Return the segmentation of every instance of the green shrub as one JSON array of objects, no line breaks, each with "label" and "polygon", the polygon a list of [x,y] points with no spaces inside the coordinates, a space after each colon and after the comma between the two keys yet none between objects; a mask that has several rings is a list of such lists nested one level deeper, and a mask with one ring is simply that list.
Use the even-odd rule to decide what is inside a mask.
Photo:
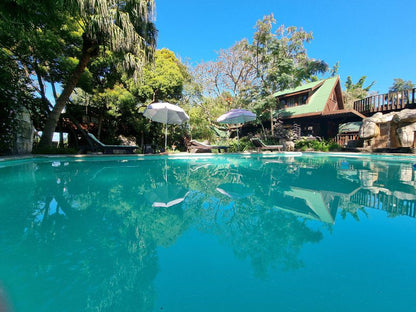
[{"label": "green shrub", "polygon": [[331,140],[324,140],[320,141],[316,140],[308,140],[302,139],[304,140],[298,140],[295,144],[295,148],[300,150],[303,151],[310,150],[327,152],[329,151],[340,150],[341,148],[339,145]]},{"label": "green shrub", "polygon": [[241,140],[233,139],[228,140],[226,144],[224,144],[229,146],[228,151],[229,152],[241,152],[253,149],[255,148],[254,146],[249,139],[250,138],[245,137],[241,138],[239,139]]}]

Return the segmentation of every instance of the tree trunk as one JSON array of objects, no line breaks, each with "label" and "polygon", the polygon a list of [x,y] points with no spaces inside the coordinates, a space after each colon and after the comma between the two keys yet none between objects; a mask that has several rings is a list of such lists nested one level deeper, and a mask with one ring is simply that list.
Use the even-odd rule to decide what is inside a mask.
[{"label": "tree trunk", "polygon": [[55,105],[52,110],[48,115],[43,131],[39,146],[44,147],[52,146],[52,142],[53,134],[57,125],[60,116],[63,110],[78,82],[92,56],[96,55],[98,49],[98,45],[84,36],[83,41],[83,46],[82,53],[80,57],[79,62],[66,84],[61,95],[57,98]]}]

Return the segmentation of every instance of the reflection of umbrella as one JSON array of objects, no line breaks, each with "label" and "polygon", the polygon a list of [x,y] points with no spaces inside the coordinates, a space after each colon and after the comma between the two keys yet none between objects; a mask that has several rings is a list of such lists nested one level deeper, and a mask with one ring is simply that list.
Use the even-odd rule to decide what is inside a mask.
[{"label": "reflection of umbrella", "polygon": [[182,202],[188,194],[188,192],[185,188],[181,186],[176,184],[166,183],[159,183],[155,188],[145,194],[147,200],[152,203],[152,207],[170,207],[178,204]]},{"label": "reflection of umbrella", "polygon": [[154,121],[166,124],[165,131],[165,151],[167,146],[167,124],[177,124],[179,125],[188,120],[189,120],[189,117],[181,107],[168,103],[153,103],[148,105],[146,109],[143,114],[146,117]]},{"label": "reflection of umbrella", "polygon": [[238,199],[244,198],[252,195],[253,193],[251,189],[242,184],[236,183],[226,183],[219,185],[216,189],[218,192],[231,198]]},{"label": "reflection of umbrella", "polygon": [[[250,111],[243,109],[231,109],[230,111],[220,116],[217,120],[217,122],[225,124],[238,124],[243,123],[257,119],[256,118],[256,114]],[[238,126],[237,128],[237,138],[238,136]]]}]

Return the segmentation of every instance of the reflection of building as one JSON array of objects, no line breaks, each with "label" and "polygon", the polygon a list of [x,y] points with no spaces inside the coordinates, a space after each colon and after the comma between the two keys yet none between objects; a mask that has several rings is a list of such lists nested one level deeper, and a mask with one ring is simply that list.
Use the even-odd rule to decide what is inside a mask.
[{"label": "reflection of building", "polygon": [[302,189],[296,187],[292,187],[288,190],[283,192],[285,199],[277,204],[275,208],[290,212],[300,216],[328,223],[334,223],[337,210],[337,204],[338,200],[324,196],[321,192]]},{"label": "reflection of building", "polygon": [[393,214],[402,215],[406,215],[412,217],[416,217],[416,195],[405,196],[399,192],[389,192],[389,193],[381,191],[375,192],[371,189],[360,189],[359,191],[350,197],[350,202],[358,204],[369,208],[373,208],[383,210]]},{"label": "reflection of building", "polygon": [[[280,190],[278,194],[273,194],[273,207],[307,218],[318,220],[329,223],[334,223],[337,210],[343,202],[346,206],[342,209],[362,207],[380,209],[395,215],[403,215],[416,217],[416,172],[409,163],[398,166],[381,163],[348,162],[344,161],[334,166],[319,166],[297,167],[297,178],[291,174],[286,187]],[[319,170],[320,182],[316,181],[318,174],[315,170]]]}]

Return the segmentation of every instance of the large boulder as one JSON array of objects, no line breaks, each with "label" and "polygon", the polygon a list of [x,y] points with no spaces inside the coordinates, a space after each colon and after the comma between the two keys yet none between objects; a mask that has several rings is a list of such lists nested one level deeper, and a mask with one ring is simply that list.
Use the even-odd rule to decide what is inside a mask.
[{"label": "large boulder", "polygon": [[413,147],[415,134],[416,130],[416,122],[406,125],[407,126],[398,127],[396,131],[398,138],[401,147]]},{"label": "large boulder", "polygon": [[415,123],[416,121],[416,109],[405,109],[401,111],[395,113],[393,120],[393,122],[400,124],[401,123]]},{"label": "large boulder", "polygon": [[384,114],[380,112],[378,112],[372,116],[365,119],[363,120],[367,120],[371,122],[378,123],[378,124],[390,122],[394,117],[396,113],[395,112],[387,113],[389,114]]},{"label": "large boulder", "polygon": [[359,131],[359,137],[362,139],[370,139],[376,137],[380,134],[380,129],[376,123],[369,118],[365,118],[367,119],[364,119]]},{"label": "large boulder", "polygon": [[[392,112],[384,115],[380,112],[375,114],[374,115],[363,120],[359,133],[360,138],[367,140],[379,137],[380,133],[380,125],[389,124],[395,133],[386,138],[391,142],[386,146],[393,146],[389,144],[393,144],[395,146],[399,145],[399,147],[414,147],[414,140],[416,129],[416,109],[405,109],[398,112]],[[381,138],[383,140],[387,139]]]}]

